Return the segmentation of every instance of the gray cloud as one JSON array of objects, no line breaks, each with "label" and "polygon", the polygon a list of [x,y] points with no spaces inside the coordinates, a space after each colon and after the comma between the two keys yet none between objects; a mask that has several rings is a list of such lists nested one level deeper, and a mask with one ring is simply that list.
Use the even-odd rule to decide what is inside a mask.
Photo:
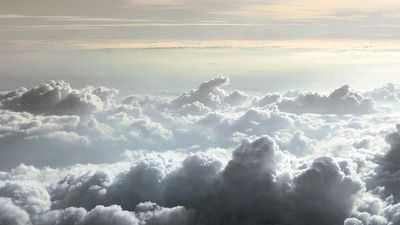
[{"label": "gray cloud", "polygon": [[207,224],[231,224],[253,222],[264,224],[272,223],[293,224],[295,220],[299,224],[319,223],[329,225],[331,221],[340,222],[350,215],[354,202],[355,194],[362,189],[362,183],[356,175],[354,165],[346,161],[337,161],[329,157],[320,158],[315,160],[310,167],[301,172],[292,179],[286,180],[278,177],[277,164],[278,147],[270,137],[263,137],[251,142],[246,141],[236,148],[226,167],[222,169],[222,162],[203,155],[194,155],[187,158],[175,169],[171,169],[159,158],[140,161],[127,172],[123,172],[114,179],[105,173],[97,172],[74,177],[68,177],[64,178],[54,186],[51,194],[54,207],[62,209],[68,207],[83,207],[87,210],[96,209],[100,204],[111,205],[121,205],[123,209],[134,211],[142,207],[140,203],[150,201],[173,208],[178,206],[182,206],[196,211],[198,221]]},{"label": "gray cloud", "polygon": [[384,195],[386,196],[393,195],[394,202],[399,202],[400,198],[400,193],[398,187],[400,184],[400,178],[398,172],[400,169],[399,164],[400,156],[399,152],[400,142],[400,125],[396,125],[396,131],[387,135],[385,140],[390,146],[390,150],[384,155],[379,157],[379,161],[378,162],[379,166],[375,170],[375,177],[370,180],[370,184],[371,188],[378,186],[385,186]]}]

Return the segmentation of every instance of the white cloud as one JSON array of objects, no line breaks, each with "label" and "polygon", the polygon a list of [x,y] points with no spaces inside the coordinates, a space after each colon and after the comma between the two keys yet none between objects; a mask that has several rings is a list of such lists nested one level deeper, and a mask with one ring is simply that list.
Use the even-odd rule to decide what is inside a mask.
[{"label": "white cloud", "polygon": [[375,100],[375,101],[388,102],[396,101],[396,102],[400,100],[400,88],[395,84],[390,83],[382,87],[374,89],[374,90],[366,92],[365,95],[368,96],[369,96]]},{"label": "white cloud", "polygon": [[11,200],[8,198],[2,198],[1,196],[0,201],[0,223],[8,225],[8,224],[13,225],[27,225],[31,224],[30,222],[29,215],[23,210],[17,206],[13,204]]},{"label": "white cloud", "polygon": [[219,87],[229,84],[229,78],[225,76],[220,76],[220,77],[204,82],[196,90],[192,90],[181,95],[177,98],[172,101],[171,105],[175,107],[179,107],[197,102],[201,103],[206,106],[214,108],[218,106],[223,103],[223,100],[226,95],[225,91]]},{"label": "white cloud", "polygon": [[[148,225],[187,224],[273,224],[294,225],[343,223],[368,225],[397,223],[399,194],[398,163],[399,131],[392,132],[393,124],[399,123],[398,113],[375,106],[371,100],[345,86],[328,95],[317,93],[290,92],[286,94],[268,94],[263,97],[237,90],[231,92],[223,88],[230,80],[226,77],[219,77],[202,83],[197,89],[178,96],[168,95],[131,96],[116,98],[116,90],[100,87],[90,87],[75,89],[65,82],[48,82],[29,90],[23,88],[10,92],[1,92],[0,103],[0,165],[6,169],[15,168],[7,172],[0,172],[0,223],[44,225],[57,224],[144,224]],[[396,107],[396,101],[389,101],[385,108]]]},{"label": "white cloud", "polygon": [[0,189],[0,196],[12,199],[13,203],[14,204],[27,212],[31,214],[38,214],[45,211],[49,210],[50,206],[50,197],[46,189],[37,183],[33,182],[6,182]]},{"label": "white cloud", "polygon": [[372,99],[365,98],[360,94],[352,90],[348,85],[345,85],[335,90],[328,96],[317,93],[300,94],[293,99],[283,99],[277,103],[280,110],[288,112],[299,113],[307,113],[330,114],[360,114],[371,113],[375,111],[375,107],[374,103]]},{"label": "white cloud", "polygon": [[75,90],[70,87],[70,84],[63,81],[49,81],[33,88],[29,90],[23,89],[18,89],[2,95],[1,100],[2,108],[18,111],[24,111],[39,114],[57,114],[68,115],[83,114],[101,110],[108,104],[111,97],[117,93],[117,90],[109,89],[102,87],[94,88],[90,87],[80,90]]}]

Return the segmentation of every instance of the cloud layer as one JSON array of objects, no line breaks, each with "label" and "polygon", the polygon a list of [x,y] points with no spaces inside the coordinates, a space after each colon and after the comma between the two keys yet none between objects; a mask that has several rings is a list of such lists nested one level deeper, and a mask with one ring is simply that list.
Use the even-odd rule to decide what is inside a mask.
[{"label": "cloud layer", "polygon": [[199,224],[210,225],[224,224],[241,225],[247,224],[320,225],[353,224],[371,225],[398,224],[400,198],[398,172],[400,132],[392,130],[399,121],[396,112],[398,89],[392,84],[362,94],[345,85],[327,94],[292,91],[285,93],[271,93],[260,95],[239,90],[229,90],[229,77],[221,76],[202,83],[196,88],[178,95],[140,95],[120,96],[117,90],[101,87],[73,88],[65,81],[49,81],[31,89],[23,88],[7,92],[0,92],[0,169],[5,172],[0,172],[0,224],[12,225],[27,224],[35,225],[66,224],[90,225],[111,224],[181,225]]}]

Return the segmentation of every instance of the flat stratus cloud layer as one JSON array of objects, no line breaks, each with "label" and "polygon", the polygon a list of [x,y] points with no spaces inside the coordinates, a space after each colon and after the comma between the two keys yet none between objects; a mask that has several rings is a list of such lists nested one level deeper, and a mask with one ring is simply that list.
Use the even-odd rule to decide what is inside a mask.
[{"label": "flat stratus cloud layer", "polygon": [[400,41],[387,39],[388,40],[314,40],[310,39],[300,40],[231,40],[227,39],[211,40],[184,40],[180,39],[160,40],[151,40],[115,39],[111,40],[103,39],[92,39],[90,40],[23,40],[1,41],[0,44],[7,50],[20,50],[25,49],[36,50],[98,50],[111,49],[115,50],[120,49],[180,49],[189,48],[193,49],[224,48],[265,48],[296,49],[326,50],[339,52],[349,50],[370,53],[378,51],[397,51],[400,47]]},{"label": "flat stratus cloud layer", "polygon": [[288,1],[281,0],[267,1],[254,0],[248,1],[241,0],[233,2],[225,0],[220,1],[200,0],[107,0],[65,1],[38,0],[34,2],[19,0],[2,0],[0,12],[0,37],[7,40],[22,39],[59,39],[63,38],[80,39],[100,37],[107,39],[119,38],[134,39],[142,38],[149,39],[192,39],[201,37],[201,39],[224,39],[228,38],[241,39],[289,39],[314,38],[318,39],[335,38],[355,39],[360,38],[376,39],[397,37],[398,33],[393,27],[399,26],[398,15],[400,8],[398,1],[390,0],[379,1],[375,0],[362,1],[360,0],[338,1],[310,0]]},{"label": "flat stratus cloud layer", "polygon": [[50,81],[35,87],[0,92],[0,167],[5,172],[0,172],[0,224],[11,225],[77,224],[81,225],[120,224],[178,225],[201,224],[285,224],[289,225],[324,224],[369,225],[398,224],[400,194],[398,173],[400,130],[397,109],[400,102],[400,88],[392,83],[366,92],[359,92],[346,84],[328,93],[294,91],[259,95],[240,90],[228,90],[230,79],[224,75],[201,83],[197,88],[179,94],[139,95],[123,96],[115,89],[88,86],[77,90],[65,81]]}]

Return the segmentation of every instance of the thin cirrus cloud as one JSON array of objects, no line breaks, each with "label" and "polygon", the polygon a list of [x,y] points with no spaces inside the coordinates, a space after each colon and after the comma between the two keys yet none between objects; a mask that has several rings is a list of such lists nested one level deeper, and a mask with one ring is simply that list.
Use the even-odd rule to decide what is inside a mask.
[{"label": "thin cirrus cloud", "polygon": [[[5,49],[10,50],[16,50],[24,48],[33,49],[44,49],[48,50],[55,49],[74,50],[81,49],[85,50],[108,49],[150,49],[199,48],[265,48],[301,50],[306,49],[313,50],[313,52],[324,51],[325,55],[331,52],[346,52],[350,50],[357,52],[364,52],[367,54],[384,54],[400,48],[400,42],[396,40],[309,40],[226,40],[192,40],[170,39],[166,40],[156,39],[142,39],[138,40],[124,39],[115,39],[111,40],[103,39],[92,39],[90,40],[63,40],[57,41],[57,45],[52,40],[24,40],[4,41],[0,42]],[[63,27],[66,29],[88,29],[92,27],[94,29],[103,27],[144,26],[152,23],[143,23],[139,24],[121,24],[99,25],[65,25],[33,26],[33,28],[42,29],[59,29]],[[209,23],[213,26],[227,26],[224,22],[219,21],[215,22],[209,21],[202,23],[196,24],[200,26],[208,26]],[[170,24],[154,23],[153,26],[176,26],[176,23]],[[12,29],[30,29],[32,26],[22,26],[17,28],[9,28]],[[282,26],[277,24],[270,24],[269,27]],[[234,23],[230,26],[236,26]]]},{"label": "thin cirrus cloud", "polygon": [[244,6],[238,13],[239,14],[250,16],[257,16],[279,20],[293,20],[316,19],[359,19],[367,17],[374,13],[391,12],[391,14],[400,9],[400,4],[396,1],[377,1],[373,0],[368,2],[368,4],[364,1],[357,0],[343,1],[342,0],[336,1],[322,1],[320,0],[316,1],[304,0],[302,1],[296,1],[274,2],[270,4],[260,4]]},{"label": "thin cirrus cloud", "polygon": [[[202,1],[172,0],[138,1],[125,0],[121,1],[85,1],[84,3],[75,1],[66,1],[54,3],[54,1],[42,0],[38,3],[24,3],[6,0],[0,12],[0,35],[7,37],[20,37],[19,30],[27,30],[32,33],[49,30],[39,34],[44,39],[50,39],[56,37],[61,37],[61,31],[70,30],[79,30],[77,35],[63,34],[64,38],[89,35],[84,29],[99,29],[104,30],[98,35],[104,38],[116,33],[122,37],[135,39],[139,36],[148,39],[160,39],[174,38],[193,39],[201,34],[202,39],[225,39],[232,37],[239,39],[340,38],[387,38],[397,32],[389,29],[398,24],[396,19],[400,6],[397,1],[368,1],[368,5],[363,1],[356,0],[346,1],[311,1],[307,0],[297,1],[238,1],[233,3],[222,1]],[[352,31],[335,33],[329,30],[345,29]],[[284,28],[289,26],[297,32],[288,33]],[[271,24],[283,25],[283,28],[279,26],[271,27]],[[53,32],[60,29],[60,33]],[[161,30],[155,30],[158,26]],[[15,32],[10,34],[5,32]],[[174,30],[166,30],[170,28]]]}]

